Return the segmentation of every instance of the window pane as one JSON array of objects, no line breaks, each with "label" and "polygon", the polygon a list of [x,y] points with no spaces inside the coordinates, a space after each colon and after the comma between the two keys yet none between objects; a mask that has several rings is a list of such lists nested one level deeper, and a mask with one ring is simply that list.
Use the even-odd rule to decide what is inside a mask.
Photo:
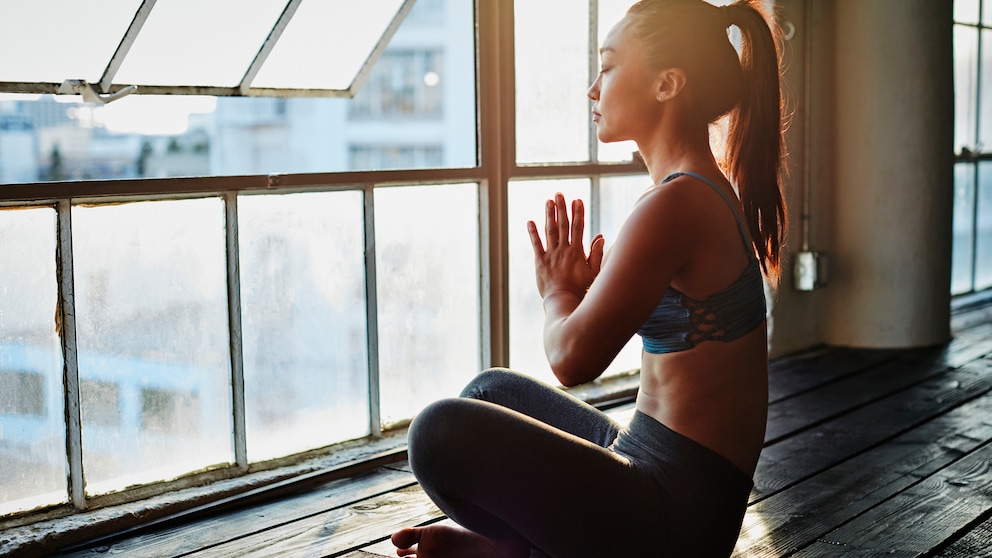
[{"label": "window pane", "polygon": [[973,287],[972,283],[974,235],[975,231],[974,224],[975,191],[974,176],[975,168],[973,163],[957,163],[955,169],[953,224],[952,266],[951,294],[959,294],[971,291]]},{"label": "window pane", "polygon": [[976,226],[977,230],[976,239],[976,256],[975,267],[976,271],[975,290],[981,290],[992,286],[992,162],[984,161],[979,164],[979,181],[976,201],[978,213]]},{"label": "window pane", "polygon": [[[589,72],[590,55],[588,9],[587,3],[574,0],[517,0],[515,4],[516,158],[519,163],[587,161],[589,156],[590,103],[585,93],[590,85]],[[548,22],[554,22],[553,32],[549,32]]]},{"label": "window pane", "polygon": [[[981,92],[980,105],[978,111],[981,116],[979,126],[978,150],[988,153],[992,151],[992,30],[982,29],[982,51]],[[992,9],[992,1],[989,1],[989,9]]]},{"label": "window pane", "polygon": [[953,30],[954,38],[955,121],[955,140],[954,149],[956,153],[962,153],[962,149],[975,150],[975,145],[977,118],[977,96],[978,78],[977,73],[978,33],[977,29],[956,25]]},{"label": "window pane", "polygon": [[114,81],[122,84],[222,86],[231,87],[238,85],[285,7],[285,0],[253,0],[248,10],[241,0],[171,0],[155,4],[123,63]]},{"label": "window pane", "polygon": [[239,198],[239,228],[243,307],[242,311],[248,456],[253,461],[283,456],[366,435],[369,429],[363,217],[362,192],[243,196]]},{"label": "window pane", "polygon": [[[958,9],[967,11],[965,16],[968,20],[973,22],[976,17],[974,14],[976,9],[971,6],[977,4],[980,0],[965,0],[963,8],[958,8],[957,4],[959,0],[955,0],[954,12],[955,20],[957,20]],[[992,4],[987,0],[981,0],[982,4],[982,25],[988,26],[992,24]]]},{"label": "window pane", "polygon": [[977,24],[979,19],[979,5],[981,0],[953,0],[953,7],[954,13],[953,18],[956,23],[960,23]]},{"label": "window pane", "polygon": [[418,49],[393,49],[384,53],[351,104],[350,115],[352,119],[387,118],[412,118],[439,119],[442,115],[442,88],[440,83],[443,63],[443,50],[435,48]]},{"label": "window pane", "polygon": [[[74,0],[33,0],[28,2],[5,1],[0,9],[0,52],[5,53],[0,59],[0,81],[12,81],[60,83],[67,79],[82,79],[98,83],[140,5],[140,0],[101,0],[97,10],[93,3]],[[29,57],[12,53],[32,53]]]},{"label": "window pane", "polygon": [[53,318],[57,304],[57,283],[55,265],[55,212],[50,207],[25,210],[0,210],[0,294],[0,472],[0,515],[67,501],[65,441],[62,396],[62,362],[60,344]]},{"label": "window pane", "polygon": [[[642,175],[607,177],[601,179],[600,199],[601,203],[600,212],[601,231],[604,235],[607,250],[615,241],[619,230],[636,201],[651,184],[649,175]],[[607,370],[606,374],[619,373],[640,368],[642,342],[640,336],[634,335]]]},{"label": "window pane", "polygon": [[135,203],[115,206],[74,207],[72,211],[77,330],[83,424],[83,457],[88,493],[95,495],[142,483],[165,479],[232,460],[230,372],[223,202],[216,198],[197,200]]},{"label": "window pane", "polygon": [[[556,192],[561,192],[567,200],[581,198],[589,209],[590,181],[586,179],[531,181],[515,181],[510,183],[508,194],[509,251],[510,361],[511,368],[553,384],[559,384],[548,364],[543,344],[544,309],[535,284],[533,251],[526,228],[526,222],[532,220],[537,224],[543,240],[545,201],[553,197]],[[588,217],[584,243],[587,250],[591,234]]]},{"label": "window pane", "polygon": [[441,397],[456,396],[480,368],[480,323],[479,212],[477,183],[439,186],[382,188],[375,190],[376,253],[379,327],[379,356],[383,423],[387,424],[411,417],[426,404]]},{"label": "window pane", "polygon": [[347,90],[402,4],[402,0],[380,0],[376,2],[302,2],[260,71],[253,85],[259,87]]}]

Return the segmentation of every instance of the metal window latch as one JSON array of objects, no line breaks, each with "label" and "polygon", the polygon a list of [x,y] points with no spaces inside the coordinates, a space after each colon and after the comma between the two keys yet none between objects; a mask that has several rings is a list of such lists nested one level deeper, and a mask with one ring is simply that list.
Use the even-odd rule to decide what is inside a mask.
[{"label": "metal window latch", "polygon": [[67,79],[61,85],[57,91],[58,94],[73,95],[81,95],[84,102],[100,104],[106,104],[124,97],[136,91],[138,87],[137,85],[131,85],[111,94],[101,94],[96,91],[91,84],[84,80]]}]

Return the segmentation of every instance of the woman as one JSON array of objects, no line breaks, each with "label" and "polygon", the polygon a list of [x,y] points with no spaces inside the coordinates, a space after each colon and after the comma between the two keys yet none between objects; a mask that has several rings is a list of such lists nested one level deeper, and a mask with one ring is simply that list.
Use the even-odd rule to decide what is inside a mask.
[{"label": "woman", "polygon": [[[602,71],[589,90],[600,141],[635,140],[653,182],[636,203],[607,255],[601,235],[594,238],[587,256],[582,244],[585,211],[579,199],[571,203],[571,221],[561,193],[546,204],[545,246],[533,221],[527,224],[535,255],[537,282],[546,313],[544,342],[551,369],[567,387],[596,379],[636,331],[645,343],[635,415],[625,427],[554,388],[506,370],[485,371],[459,397],[430,405],[412,423],[409,444],[411,465],[426,493],[461,527],[431,526],[402,530],[392,537],[400,556],[528,556],[532,550],[555,557],[670,556],[728,556],[736,543],[764,436],[767,406],[767,352],[762,274],[776,279],[786,214],[780,186],[784,162],[778,52],[772,31],[755,0],[741,0],[722,9],[698,0],[643,0],[632,6],[602,44]],[[725,160],[719,164],[710,148],[709,124],[730,112]],[[727,37],[730,24],[739,27],[744,41],[740,58]]]}]

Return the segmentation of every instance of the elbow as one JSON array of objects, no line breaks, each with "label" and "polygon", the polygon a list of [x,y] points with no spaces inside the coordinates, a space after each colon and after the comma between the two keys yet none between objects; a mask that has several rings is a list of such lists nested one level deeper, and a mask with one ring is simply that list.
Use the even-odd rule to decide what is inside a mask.
[{"label": "elbow", "polygon": [[547,356],[552,371],[559,382],[566,387],[572,387],[595,380],[602,372],[602,368],[590,364],[592,359],[585,359],[574,350],[561,349],[554,351],[549,351]]}]

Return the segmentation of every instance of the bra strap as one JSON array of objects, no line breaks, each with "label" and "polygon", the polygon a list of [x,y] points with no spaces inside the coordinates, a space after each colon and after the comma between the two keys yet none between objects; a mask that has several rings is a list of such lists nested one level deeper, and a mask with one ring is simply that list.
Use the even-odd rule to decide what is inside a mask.
[{"label": "bra strap", "polygon": [[753,253],[753,248],[750,244],[744,224],[736,209],[736,204],[722,189],[709,179],[695,172],[684,171],[673,173],[663,180],[662,184],[666,183],[680,176],[685,175],[690,176],[707,184],[721,196],[730,208],[737,224],[743,241],[749,254]]}]

